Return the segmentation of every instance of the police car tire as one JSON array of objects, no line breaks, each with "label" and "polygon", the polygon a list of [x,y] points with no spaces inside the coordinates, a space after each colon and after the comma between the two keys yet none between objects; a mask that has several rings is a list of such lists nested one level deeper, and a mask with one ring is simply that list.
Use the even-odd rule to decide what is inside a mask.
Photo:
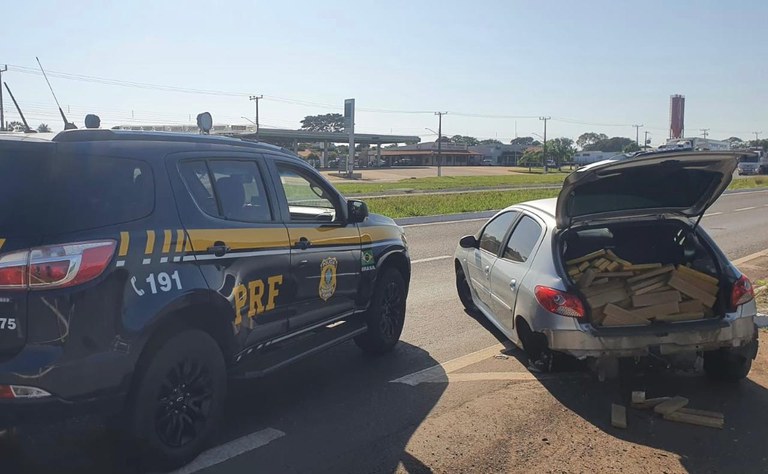
[{"label": "police car tire", "polygon": [[[175,469],[193,460],[207,445],[214,433],[222,415],[227,387],[226,366],[220,348],[211,336],[201,330],[184,330],[161,344],[149,358],[149,362],[137,379],[137,385],[129,405],[129,439],[137,451],[138,461],[144,468],[168,470]],[[210,396],[201,411],[206,413],[204,420],[191,437],[179,446],[173,446],[161,438],[157,413],[169,404],[161,405],[164,387],[168,383],[171,372],[177,375],[187,370],[188,374],[200,374],[199,385],[193,375],[186,378],[197,386],[186,393],[180,392],[179,397],[167,395],[166,400],[187,397],[183,404],[199,395],[200,386]],[[190,406],[179,406],[185,412]]]},{"label": "police car tire", "polygon": [[365,315],[365,319],[368,330],[355,338],[356,345],[365,352],[372,354],[381,354],[391,351],[399,340],[404,324],[406,304],[406,284],[401,274],[395,268],[390,268],[383,271],[377,280],[371,304]]}]

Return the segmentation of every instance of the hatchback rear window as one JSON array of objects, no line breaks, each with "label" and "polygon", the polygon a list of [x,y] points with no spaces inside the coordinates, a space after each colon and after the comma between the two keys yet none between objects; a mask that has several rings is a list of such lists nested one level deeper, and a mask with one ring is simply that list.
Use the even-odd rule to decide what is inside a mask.
[{"label": "hatchback rear window", "polygon": [[0,147],[0,235],[57,234],[84,230],[123,223],[142,218],[150,214],[155,206],[154,181],[150,165],[138,160],[98,156],[54,156],[43,150],[26,151],[14,150],[4,150]]}]

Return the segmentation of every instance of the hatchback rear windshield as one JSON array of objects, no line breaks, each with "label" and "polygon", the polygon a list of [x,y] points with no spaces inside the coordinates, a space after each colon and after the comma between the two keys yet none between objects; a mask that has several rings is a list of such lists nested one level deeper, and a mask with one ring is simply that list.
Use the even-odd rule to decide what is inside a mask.
[{"label": "hatchback rear windshield", "polygon": [[706,199],[719,184],[723,177],[718,173],[701,170],[689,170],[685,169],[669,170],[657,166],[625,170],[610,177],[581,185],[575,191],[571,199],[572,203],[571,216],[580,216],[606,212],[641,209],[687,209],[693,207],[702,199]]},{"label": "hatchback rear windshield", "polygon": [[6,236],[38,234],[47,235],[79,231],[123,223],[145,217],[152,212],[154,205],[154,184],[151,169],[147,163],[138,160],[97,156],[54,156],[49,149],[21,150],[0,148],[0,235]]}]

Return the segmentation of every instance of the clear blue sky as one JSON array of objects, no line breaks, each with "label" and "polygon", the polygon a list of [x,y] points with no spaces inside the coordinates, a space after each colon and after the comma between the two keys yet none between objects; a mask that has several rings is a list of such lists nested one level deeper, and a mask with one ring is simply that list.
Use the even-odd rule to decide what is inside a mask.
[{"label": "clear blue sky", "polygon": [[[240,116],[252,117],[255,109],[246,94],[264,94],[260,121],[267,126],[297,128],[304,115],[340,111],[344,98],[357,98],[357,128],[361,131],[413,134],[432,139],[425,127],[436,129],[438,119],[430,113],[380,113],[371,109],[405,111],[446,111],[444,133],[508,140],[518,134],[543,133],[539,115],[552,116],[547,135],[575,137],[586,131],[634,137],[633,124],[646,124],[655,144],[668,135],[669,94],[680,93],[686,96],[686,132],[698,135],[700,128],[710,128],[711,138],[754,138],[753,131],[768,131],[768,41],[763,19],[768,18],[768,1],[633,2],[599,1],[352,1],[286,1],[169,2],[138,0],[123,2],[38,0],[5,4],[0,64],[10,64],[10,71],[4,75],[34,126],[43,121],[60,130],[52,99],[42,78],[17,67],[36,67],[36,55],[48,70],[124,81],[239,93],[244,96],[194,94],[117,86],[50,77],[60,100],[79,126],[86,112],[99,113],[104,125],[137,122],[186,123],[200,111],[209,110],[217,123],[246,123]],[[6,93],[6,119],[17,117]],[[533,118],[481,118],[468,114],[516,116]]]}]

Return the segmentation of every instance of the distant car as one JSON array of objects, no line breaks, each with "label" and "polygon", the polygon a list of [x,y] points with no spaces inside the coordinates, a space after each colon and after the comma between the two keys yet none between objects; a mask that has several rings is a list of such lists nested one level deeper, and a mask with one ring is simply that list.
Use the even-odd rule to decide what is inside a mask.
[{"label": "distant car", "polygon": [[[736,155],[723,152],[684,152],[672,154],[657,154],[628,160],[606,161],[583,167],[567,177],[558,198],[531,201],[508,207],[491,218],[475,235],[463,236],[455,253],[455,271],[458,296],[467,310],[478,310],[512,341],[526,351],[533,361],[551,360],[555,351],[583,359],[703,354],[705,372],[714,379],[739,380],[747,376],[758,347],[755,323],[756,307],[752,285],[725,256],[698,222],[705,211],[726,189],[737,165]],[[609,255],[597,270],[588,270],[596,261],[589,255]],[[616,314],[621,323],[603,324],[608,313]],[[578,272],[591,272],[589,277],[575,279]],[[667,305],[655,304],[666,297]]]},{"label": "distant car", "polygon": [[549,167],[556,167],[557,165],[555,161],[553,160],[547,160],[546,164],[548,168]]},{"label": "distant car", "polygon": [[480,162],[480,166],[492,166],[494,165],[494,161],[493,160],[489,158],[485,158]]},{"label": "distant car", "polygon": [[411,165],[411,160],[408,158],[401,158],[395,161],[395,165],[400,166],[407,166]]}]

